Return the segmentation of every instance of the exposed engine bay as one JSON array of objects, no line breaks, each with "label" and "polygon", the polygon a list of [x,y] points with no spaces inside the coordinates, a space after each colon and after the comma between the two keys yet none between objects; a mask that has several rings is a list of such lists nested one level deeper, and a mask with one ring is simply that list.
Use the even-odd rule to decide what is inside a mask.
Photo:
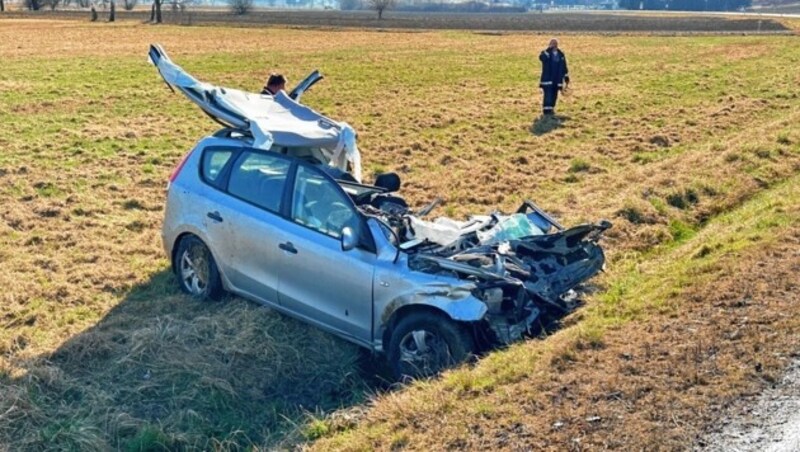
[{"label": "exposed engine bay", "polygon": [[430,221],[424,220],[441,202],[440,198],[418,211],[411,210],[402,198],[392,193],[399,189],[399,178],[393,174],[379,175],[374,187],[339,181],[364,214],[379,219],[385,227],[387,236],[408,258],[408,269],[473,282],[472,294],[486,304],[488,311],[484,326],[490,342],[508,344],[535,330],[536,326],[564,316],[575,308],[577,297],[575,288],[601,271],[606,263],[603,251],[598,243],[604,231],[612,226],[607,220],[565,228],[531,201],[524,202],[514,214],[508,215],[500,212],[471,216],[465,222],[443,217]]}]

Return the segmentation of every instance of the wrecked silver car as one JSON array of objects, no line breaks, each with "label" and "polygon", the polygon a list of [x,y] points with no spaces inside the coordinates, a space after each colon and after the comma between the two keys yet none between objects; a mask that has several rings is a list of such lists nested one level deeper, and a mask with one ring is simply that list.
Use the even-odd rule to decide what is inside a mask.
[{"label": "wrecked silver car", "polygon": [[530,201],[511,214],[476,215],[463,222],[445,218],[427,220],[439,201],[414,211],[398,194],[401,182],[396,173],[382,174],[370,185],[361,181],[360,158],[353,129],[298,103],[303,92],[322,77],[317,71],[291,92],[272,95],[253,94],[200,82],[172,63],[160,47],[152,45],[149,57],[169,87],[182,93],[225,128],[199,142],[184,158],[170,177],[162,235],[164,245],[182,290],[197,297],[219,299],[227,291],[264,304],[387,356],[396,377],[430,375],[490,347],[519,340],[572,309],[573,288],[600,272],[605,257],[598,243],[609,222],[565,228]]}]

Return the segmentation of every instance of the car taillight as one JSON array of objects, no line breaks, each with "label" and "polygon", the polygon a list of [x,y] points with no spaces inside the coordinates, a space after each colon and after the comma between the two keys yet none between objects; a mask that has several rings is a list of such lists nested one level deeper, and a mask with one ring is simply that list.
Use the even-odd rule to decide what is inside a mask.
[{"label": "car taillight", "polygon": [[180,162],[175,168],[171,174],[169,178],[167,186],[168,191],[170,187],[175,180],[177,178],[188,159],[191,154],[191,151],[184,156]]}]

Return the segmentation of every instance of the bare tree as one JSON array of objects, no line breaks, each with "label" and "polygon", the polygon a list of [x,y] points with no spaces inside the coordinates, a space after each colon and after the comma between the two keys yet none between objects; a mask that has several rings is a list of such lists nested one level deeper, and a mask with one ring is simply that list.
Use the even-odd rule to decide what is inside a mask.
[{"label": "bare tree", "polygon": [[135,8],[138,3],[138,0],[124,0],[124,2],[123,6],[126,11],[131,11]]},{"label": "bare tree", "polygon": [[170,8],[169,17],[170,23],[175,23],[183,25],[191,25],[192,21],[193,15],[190,11],[190,7],[192,7],[198,3],[196,0],[161,0],[162,4],[166,1]]},{"label": "bare tree", "polygon": [[93,3],[91,6],[91,21],[93,22],[97,21],[98,17],[98,16],[95,5]]},{"label": "bare tree", "polygon": [[369,0],[369,4],[370,8],[378,12],[378,19],[381,20],[384,11],[392,8],[395,4],[395,0]]},{"label": "bare tree", "polygon": [[0,12],[4,12],[5,11],[4,2],[3,0],[0,0]]},{"label": "bare tree", "polygon": [[178,12],[183,14],[191,6],[195,5],[197,2],[194,0],[169,0],[172,12],[174,13]]},{"label": "bare tree", "polygon": [[154,0],[151,12],[151,23],[153,20],[157,23],[162,23],[162,14],[161,10],[162,0]]},{"label": "bare tree", "polygon": [[253,3],[253,0],[227,0],[230,7],[233,13],[239,15],[243,15],[248,13],[252,7]]},{"label": "bare tree", "polygon": [[116,4],[116,0],[111,0],[110,5],[110,9],[109,22],[115,22]]}]

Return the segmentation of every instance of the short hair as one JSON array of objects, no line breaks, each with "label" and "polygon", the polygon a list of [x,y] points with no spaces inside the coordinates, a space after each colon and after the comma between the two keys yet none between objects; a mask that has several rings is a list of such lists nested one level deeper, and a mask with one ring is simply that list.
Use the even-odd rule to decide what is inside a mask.
[{"label": "short hair", "polygon": [[282,74],[272,73],[269,77],[267,81],[266,86],[271,86],[284,84],[286,83],[286,79]]}]

